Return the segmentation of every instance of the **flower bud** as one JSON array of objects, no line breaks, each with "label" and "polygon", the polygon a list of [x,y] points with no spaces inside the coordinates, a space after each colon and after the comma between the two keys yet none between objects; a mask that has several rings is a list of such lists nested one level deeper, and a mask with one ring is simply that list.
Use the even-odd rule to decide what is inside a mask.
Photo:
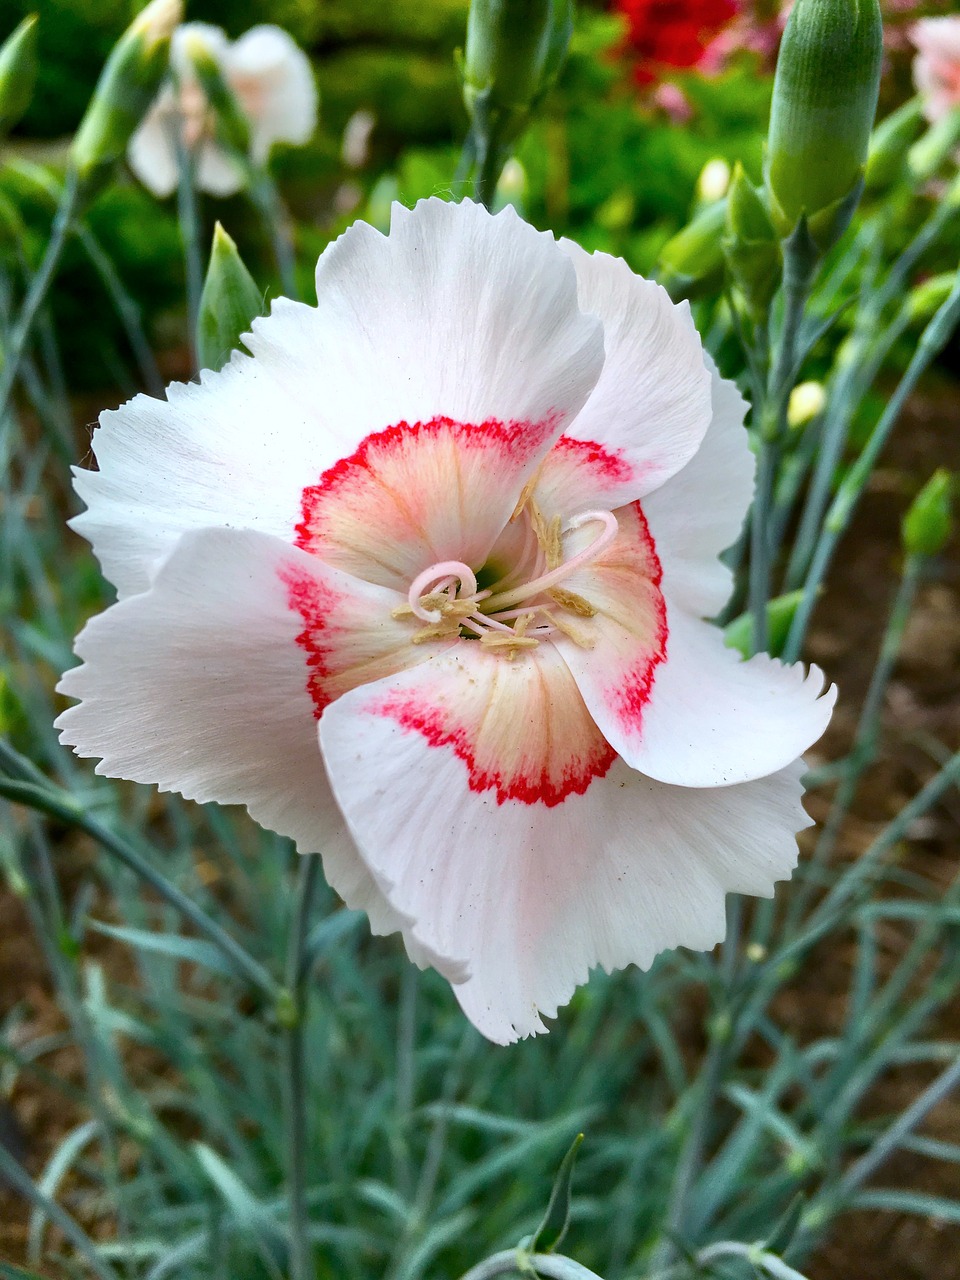
[{"label": "flower bud", "polygon": [[788,400],[787,419],[788,428],[797,431],[818,416],[826,406],[827,396],[823,384],[816,381],[808,381],[797,384],[793,389]]},{"label": "flower bud", "polygon": [[122,156],[130,138],[157,92],[168,67],[170,39],[182,16],[182,0],[151,0],[124,33],[109,55],[72,145],[70,154],[71,162],[81,181],[88,180],[98,168],[116,161]]},{"label": "flower bud", "polygon": [[950,494],[951,476],[947,470],[940,468],[934,474],[913,501],[902,522],[902,535],[904,547],[909,556],[929,556],[937,554],[943,547],[951,534],[952,522]]},{"label": "flower bud", "polygon": [[701,209],[687,226],[673,236],[663,247],[659,256],[659,280],[675,300],[691,296],[721,279],[724,262],[722,239],[726,220],[727,202],[725,198]]},{"label": "flower bud", "polygon": [[571,0],[471,0],[463,64],[463,94],[469,116],[486,134],[504,146],[517,136],[531,111],[556,77],[564,58],[572,29]]},{"label": "flower bud", "polygon": [[209,264],[200,300],[197,325],[197,341],[198,363],[201,368],[219,370],[226,362],[231,352],[239,346],[241,335],[249,331],[253,319],[262,314],[264,298],[241,259],[234,241],[217,221],[215,228]]},{"label": "flower bud", "polygon": [[782,273],[782,253],[778,236],[763,198],[747,177],[739,162],[735,167],[727,198],[726,232],[723,242],[723,249],[732,281],[739,291],[750,314],[756,318],[764,317],[779,286]]},{"label": "flower bud", "polygon": [[37,14],[25,17],[0,48],[0,135],[4,134],[17,123],[29,105],[33,94],[37,70]]},{"label": "flower bud", "polygon": [[776,67],[766,158],[766,178],[773,218],[783,238],[787,238],[805,215],[815,246],[823,252],[838,239],[849,222],[858,201],[879,89],[882,53],[882,24],[878,0],[795,0],[783,37]]},{"label": "flower bud", "polygon": [[730,166],[726,160],[721,157],[715,157],[706,163],[701,171],[696,184],[696,196],[698,201],[704,204],[708,204],[720,199],[727,194],[732,176]]},{"label": "flower bud", "polygon": [[918,96],[905,103],[879,124],[871,136],[864,183],[869,190],[889,187],[902,175],[904,162],[909,149],[921,131],[923,118],[921,101]]}]

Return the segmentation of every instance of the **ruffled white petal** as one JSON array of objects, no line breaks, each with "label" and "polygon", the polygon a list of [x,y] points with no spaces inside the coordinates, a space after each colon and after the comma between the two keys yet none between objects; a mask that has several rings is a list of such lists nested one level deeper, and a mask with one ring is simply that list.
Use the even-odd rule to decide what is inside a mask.
[{"label": "ruffled white petal", "polygon": [[710,617],[718,613],[729,598],[734,575],[717,557],[739,537],[753,494],[755,462],[743,423],[748,406],[733,383],[721,377],[708,356],[712,379],[712,416],[710,426],[696,454],[677,474],[643,500],[643,510],[662,567],[664,587],[678,606],[697,616]]},{"label": "ruffled white petal", "polygon": [[[350,905],[368,912],[376,932],[393,932],[409,923],[388,905],[355,850],[330,791],[316,739],[316,701],[372,673],[382,675],[430,652],[409,653],[401,630],[390,617],[391,593],[350,581],[294,548],[258,533],[212,530],[186,535],[160,571],[151,590],[119,603],[92,620],[78,636],[75,650],[85,663],[65,673],[58,691],[80,701],[57,719],[62,741],[84,757],[101,757],[97,773],[155,784],[201,802],[244,805],[257,822],[294,840],[301,852],[322,852],[327,878]],[[309,587],[330,608],[327,629],[310,613]]]},{"label": "ruffled white petal", "polygon": [[[390,238],[358,223],[325,252],[318,267],[319,307],[279,300],[246,340],[257,359],[236,354],[224,371],[203,373],[200,385],[173,385],[166,403],[141,396],[102,418],[92,443],[100,471],[76,473],[76,489],[89,508],[74,524],[92,543],[105,573],[123,595],[146,588],[157,565],[186,529],[216,526],[257,528],[293,541],[301,516],[303,491],[356,451],[367,436],[404,423],[428,422],[443,414],[464,425],[496,419],[524,435],[523,445],[502,461],[497,491],[489,494],[482,512],[462,512],[465,521],[505,522],[529,473],[585,401],[603,363],[600,323],[578,311],[574,272],[550,236],[533,231],[509,209],[494,218],[479,206],[431,200],[397,213]],[[494,520],[488,503],[499,504]]]},{"label": "ruffled white petal", "polygon": [[213,141],[205,140],[197,149],[195,160],[195,184],[198,189],[219,197],[226,197],[234,194],[244,186],[247,177],[240,163],[224,149]]},{"label": "ruffled white petal", "polygon": [[133,134],[128,145],[127,159],[131,169],[140,182],[158,198],[166,198],[176,189],[178,181],[178,169],[176,155],[170,131],[173,127],[174,97],[172,87],[166,86],[158,96]]},{"label": "ruffled white petal", "polygon": [[710,375],[704,361],[703,347],[686,304],[674,305],[663,288],[634,274],[623,260],[600,253],[589,254],[569,240],[559,242],[576,269],[581,309],[599,316],[603,323],[606,357],[602,374],[591,396],[567,434],[580,441],[594,443],[625,465],[624,475],[615,483],[610,465],[599,476],[607,481],[600,490],[582,495],[586,506],[601,500],[608,507],[624,505],[657,489],[688,462],[702,441],[710,421]]},{"label": "ruffled white petal", "polygon": [[317,92],[309,60],[287,32],[274,25],[265,24],[253,27],[234,43],[227,56],[227,77],[251,124],[251,154],[258,163],[265,161],[273,143],[279,140],[300,146],[308,141],[315,129],[317,116]]},{"label": "ruffled white petal", "polygon": [[[663,948],[679,945],[708,949],[724,936],[724,894],[732,890],[770,897],[775,881],[788,877],[796,861],[795,832],[810,823],[802,810],[799,761],[773,776],[741,786],[700,790],[666,786],[637,774],[617,760],[585,789],[552,806],[497,796],[497,790],[479,786],[456,744],[429,738],[409,719],[384,712],[399,693],[421,696],[431,705],[440,686],[431,672],[432,662],[388,683],[356,689],[326,710],[321,722],[321,741],[335,793],[365,860],[393,907],[414,920],[416,932],[440,953],[467,962],[470,976],[454,989],[467,1015],[487,1037],[502,1044],[545,1029],[543,1017],[552,1017],[597,963],[610,970],[634,963],[646,968]],[[517,708],[516,729],[524,732],[528,722]]]},{"label": "ruffled white petal", "polygon": [[117,410],[104,412],[91,442],[99,470],[74,469],[75,489],[88,508],[70,523],[91,542],[104,573],[122,596],[146,590],[156,569],[186,530],[210,527],[254,528],[292,541],[300,515],[302,488],[316,478],[326,453],[308,406],[290,393],[282,360],[259,360],[237,353],[220,373],[202,372],[200,384],[171,384],[165,402],[141,394]]},{"label": "ruffled white petal", "polygon": [[558,436],[580,409],[598,378],[604,354],[600,322],[578,309],[575,274],[553,238],[523,223],[510,207],[493,217],[480,205],[428,199],[411,210],[394,204],[389,237],[358,221],[322,253],[317,269],[318,310],[276,308],[269,321],[255,321],[249,348],[259,355],[281,354],[288,373],[315,402],[329,448],[329,464],[352,453],[365,436],[400,422],[414,423],[444,416],[465,424],[487,421],[552,423],[551,432]]},{"label": "ruffled white petal", "polygon": [[666,596],[666,657],[653,671],[652,690],[641,700],[630,700],[612,688],[600,644],[594,653],[567,647],[563,651],[586,703],[609,743],[632,767],[657,780],[685,787],[727,786],[757,779],[786,767],[821,736],[828,723],[836,697],[835,685],[823,693],[824,675],[817,667],[787,666],[763,653],[744,661],[738,653],[724,645],[721,630],[685,613]]}]

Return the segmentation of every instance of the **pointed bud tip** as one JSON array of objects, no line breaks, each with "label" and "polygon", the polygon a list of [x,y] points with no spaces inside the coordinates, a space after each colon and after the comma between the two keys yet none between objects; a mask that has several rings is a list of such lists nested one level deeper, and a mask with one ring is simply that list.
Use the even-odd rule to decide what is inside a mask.
[{"label": "pointed bud tip", "polygon": [[939,468],[916,496],[902,521],[902,533],[904,548],[910,556],[931,556],[940,552],[952,533],[951,474],[944,468]]},{"label": "pointed bud tip", "polygon": [[130,33],[143,38],[149,47],[170,39],[175,29],[183,21],[184,9],[183,0],[151,0],[132,22],[130,29]]}]

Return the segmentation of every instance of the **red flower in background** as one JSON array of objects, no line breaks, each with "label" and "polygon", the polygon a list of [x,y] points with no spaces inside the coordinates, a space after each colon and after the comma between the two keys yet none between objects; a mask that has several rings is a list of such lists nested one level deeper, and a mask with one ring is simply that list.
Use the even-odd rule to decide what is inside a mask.
[{"label": "red flower in background", "polygon": [[635,76],[639,84],[650,84],[660,79],[663,69],[692,67],[700,63],[713,38],[739,11],[737,0],[615,0],[614,8],[625,17],[628,25],[627,46],[636,58]]}]

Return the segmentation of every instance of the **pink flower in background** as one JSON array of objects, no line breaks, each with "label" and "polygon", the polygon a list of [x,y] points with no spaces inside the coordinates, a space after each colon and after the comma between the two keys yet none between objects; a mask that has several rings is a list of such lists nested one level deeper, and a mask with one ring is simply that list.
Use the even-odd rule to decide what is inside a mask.
[{"label": "pink flower in background", "polygon": [[93,444],[100,470],[75,474],[87,511],[76,519],[120,599],[85,627],[60,691],[80,701],[59,718],[63,742],[101,761],[97,772],[156,784],[200,801],[244,804],[257,821],[322,854],[327,877],[349,905],[366,910],[376,933],[399,931],[413,960],[443,973],[475,1026],[499,1043],[540,1031],[594,967],[647,966],[667,946],[711,947],[724,935],[727,892],[769,896],[796,863],[795,832],[804,826],[800,755],[824,730],[834,701],[820,674],[759,656],[743,663],[708,621],[727,600],[732,576],[717,556],[737,538],[754,489],[742,398],[706,358],[688,310],[615,259],[535,231],[508,208],[494,218],[478,205],[424,201],[412,211],[394,205],[389,237],[359,222],[321,255],[316,308],[280,299],[224,370],[104,414]]},{"label": "pink flower in background", "polygon": [[915,23],[909,31],[910,39],[918,51],[913,63],[914,83],[923,100],[925,116],[932,122],[938,121],[954,110],[960,110],[960,15],[926,18]]},{"label": "pink flower in background", "polygon": [[171,43],[171,65],[175,80],[163,88],[128,145],[128,162],[136,175],[157,197],[171,194],[178,182],[177,130],[184,147],[193,154],[198,188],[222,197],[237,192],[245,182],[243,167],[216,140],[214,118],[192,66],[188,50],[196,42],[214,59],[250,125],[250,157],[257,163],[264,163],[273,144],[279,141],[300,145],[309,140],[317,124],[317,93],[309,61],[286,31],[271,25],[255,26],[232,44],[220,28],[199,22],[177,27]]}]

